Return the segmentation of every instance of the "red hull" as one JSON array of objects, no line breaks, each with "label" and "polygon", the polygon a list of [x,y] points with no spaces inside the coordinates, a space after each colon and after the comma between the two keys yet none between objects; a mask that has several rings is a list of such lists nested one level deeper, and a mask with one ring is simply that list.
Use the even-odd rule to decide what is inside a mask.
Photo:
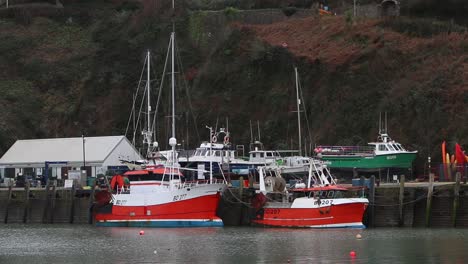
[{"label": "red hull", "polygon": [[112,205],[112,213],[97,213],[95,216],[96,221],[127,221],[150,220],[217,220],[221,219],[215,215],[220,197],[219,192],[218,194],[208,195],[192,199],[151,206],[124,206]]},{"label": "red hull", "polygon": [[334,205],[328,207],[314,208],[263,208],[263,216],[261,213],[257,215],[257,218],[252,220],[253,223],[265,226],[282,227],[313,227],[317,228],[338,227],[365,227],[362,223],[363,217],[367,204],[365,203],[350,203],[346,204]]}]

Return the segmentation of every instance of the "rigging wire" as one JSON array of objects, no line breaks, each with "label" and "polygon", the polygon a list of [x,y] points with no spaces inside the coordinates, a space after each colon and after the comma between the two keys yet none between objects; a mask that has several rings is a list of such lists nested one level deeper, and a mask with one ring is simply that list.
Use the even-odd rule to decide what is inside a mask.
[{"label": "rigging wire", "polygon": [[[165,78],[163,77],[165,76],[168,63],[169,54],[170,50],[171,42],[173,40],[170,40],[168,46],[163,71],[159,88],[158,95],[155,108],[155,113],[153,117],[153,126],[152,128],[155,132],[156,134],[157,129],[156,128],[156,123],[157,117],[156,113],[158,110],[161,99],[164,82]],[[155,139],[157,138],[155,134]]]},{"label": "rigging wire", "polygon": [[[126,137],[128,132],[132,118],[132,117],[135,118],[135,113],[134,111],[136,104],[138,96],[137,96],[140,91],[140,87],[142,86],[142,81],[148,59],[148,54],[145,58],[145,60],[141,73],[137,88],[137,90],[133,99],[132,108],[132,110],[128,121],[126,130],[125,135]],[[137,132],[136,126],[140,126],[140,114],[138,114],[138,115],[135,128],[133,132],[132,138],[132,142],[136,143],[136,130]],[[141,113],[143,108],[144,100],[141,100],[141,101],[138,113]],[[144,89],[143,95],[143,99],[145,97],[146,93],[146,89]]]},{"label": "rigging wire", "polygon": [[[196,136],[197,136],[197,142],[201,141],[200,140],[200,135],[198,129],[197,125],[196,127],[197,121],[196,117],[193,111],[193,107],[189,90],[189,86],[187,82],[186,78],[182,78],[184,82],[185,90],[187,98],[187,102],[189,106],[189,111],[192,117],[194,123]],[[175,45],[176,49],[177,61],[180,71],[183,72],[183,68],[184,70],[182,63],[179,49],[178,45]]]},{"label": "rigging wire", "polygon": [[[139,90],[141,85],[142,79],[145,69],[145,68],[147,61],[147,57],[149,56],[146,56],[144,64],[142,69],[137,87],[136,96],[139,92]],[[134,112],[132,111],[127,123],[126,132],[125,130],[125,135],[126,137],[130,126],[130,123],[132,119]],[[132,110],[135,108],[136,100],[137,100],[137,96],[133,97]],[[134,130],[133,139],[135,136],[135,132]]]},{"label": "rigging wire", "polygon": [[[300,78],[298,75],[298,82],[300,97],[302,101],[301,103],[303,106],[305,118],[306,120],[307,130],[310,142],[312,142],[311,132],[308,115],[306,110],[306,106],[305,101],[303,94],[302,87],[300,80]],[[311,153],[311,149],[310,148],[309,153]],[[306,146],[305,146],[306,148],[308,147]]]}]

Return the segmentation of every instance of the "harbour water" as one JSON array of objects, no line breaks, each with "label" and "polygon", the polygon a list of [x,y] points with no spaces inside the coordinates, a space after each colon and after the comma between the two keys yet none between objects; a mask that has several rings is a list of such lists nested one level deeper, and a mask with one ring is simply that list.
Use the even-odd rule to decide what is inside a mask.
[{"label": "harbour water", "polygon": [[[468,263],[468,229],[407,229],[403,228],[385,229],[325,229],[321,230],[257,228],[243,227],[162,229],[143,229],[145,235],[140,235],[140,229],[132,228],[99,228],[88,225],[32,225],[9,224],[0,226],[0,263],[110,263],[114,264],[129,263],[311,263]],[[356,251],[356,257],[349,256],[351,251]],[[362,234],[361,240],[356,238],[356,234]]]}]

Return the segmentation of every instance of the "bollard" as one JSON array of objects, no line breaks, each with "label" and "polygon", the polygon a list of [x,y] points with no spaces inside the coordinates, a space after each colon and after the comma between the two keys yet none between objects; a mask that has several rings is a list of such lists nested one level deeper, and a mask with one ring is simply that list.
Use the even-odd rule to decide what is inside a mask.
[{"label": "bollard", "polygon": [[26,181],[25,186],[25,204],[23,218],[23,223],[27,223],[29,209],[30,205],[29,201],[30,189],[30,182],[28,181]]},{"label": "bollard", "polygon": [[459,172],[457,172],[455,178],[456,176],[456,182],[454,186],[454,194],[453,207],[451,219],[452,221],[452,226],[456,228],[457,212],[458,214],[459,202],[460,185],[461,173]]},{"label": "bollard", "polygon": [[403,216],[404,208],[404,203],[403,205],[404,199],[404,191],[405,179],[405,175],[401,175],[400,177],[400,181],[399,200],[399,225],[400,227],[404,225],[404,214]]},{"label": "bollard", "polygon": [[50,190],[50,182],[51,181],[47,180],[45,188],[46,193],[46,197],[44,209],[43,214],[42,223],[47,223],[49,222],[48,217],[49,210]]},{"label": "bollard", "polygon": [[74,221],[74,216],[75,202],[76,186],[75,188],[76,182],[74,179],[73,183],[72,188],[70,192],[71,196],[70,208],[69,222],[71,225]]},{"label": "bollard", "polygon": [[240,177],[239,178],[239,199],[242,199],[243,190],[244,180],[242,176]]},{"label": "bollard", "polygon": [[369,227],[374,227],[375,212],[374,208],[375,200],[375,177],[373,174],[370,178],[369,200],[369,203],[368,222]]},{"label": "bollard", "polygon": [[93,179],[92,182],[91,187],[92,185],[92,190],[91,194],[89,198],[88,209],[88,224],[93,224],[93,207],[95,195],[96,185],[96,179]]},{"label": "bollard", "polygon": [[8,187],[8,197],[6,207],[4,221],[5,224],[8,223],[8,217],[9,211],[9,207],[12,195],[13,182],[10,181],[10,183]]},{"label": "bollard", "polygon": [[426,228],[430,226],[431,215],[432,203],[433,187],[434,179],[434,175],[433,173],[429,173],[429,179],[428,190],[426,207],[425,224]]}]

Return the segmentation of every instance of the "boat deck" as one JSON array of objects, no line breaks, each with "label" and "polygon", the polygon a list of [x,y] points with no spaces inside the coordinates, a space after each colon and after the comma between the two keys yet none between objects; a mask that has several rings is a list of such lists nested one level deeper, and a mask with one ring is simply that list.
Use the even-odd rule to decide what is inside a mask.
[{"label": "boat deck", "polygon": [[374,147],[370,146],[318,146],[314,151],[318,154],[329,156],[374,156]]}]

